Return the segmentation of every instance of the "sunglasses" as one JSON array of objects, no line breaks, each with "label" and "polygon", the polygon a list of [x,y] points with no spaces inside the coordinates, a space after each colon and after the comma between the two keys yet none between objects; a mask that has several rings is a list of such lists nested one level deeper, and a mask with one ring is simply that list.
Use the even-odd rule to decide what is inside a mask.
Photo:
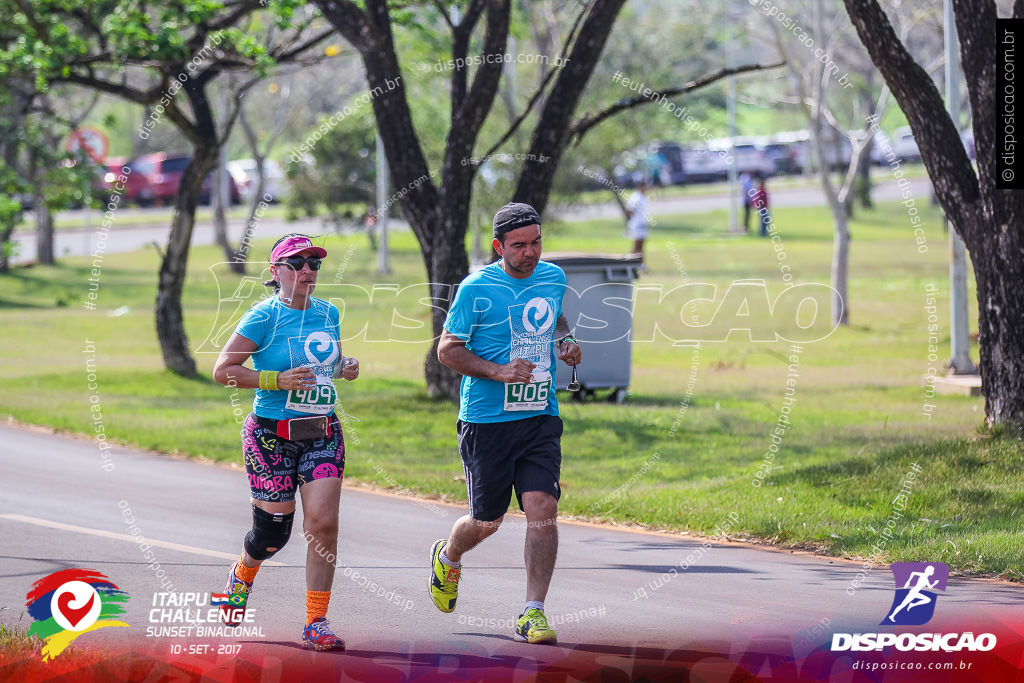
[{"label": "sunglasses", "polygon": [[308,265],[312,271],[318,271],[322,263],[322,259],[315,256],[304,257],[296,256],[290,256],[279,261],[276,265],[283,265],[294,271],[300,271],[304,265]]}]

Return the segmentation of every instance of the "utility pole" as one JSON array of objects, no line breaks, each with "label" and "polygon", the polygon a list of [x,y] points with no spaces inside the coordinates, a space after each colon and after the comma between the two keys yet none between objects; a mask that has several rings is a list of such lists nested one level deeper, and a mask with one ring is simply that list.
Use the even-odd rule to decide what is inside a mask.
[{"label": "utility pole", "polygon": [[[949,375],[977,374],[977,368],[971,360],[969,350],[966,248],[954,225],[948,222],[947,218],[951,259],[950,264],[951,304],[951,358],[949,362]],[[960,67],[957,32],[952,7],[952,0],[944,0],[945,88],[947,108],[959,135],[960,97],[959,88],[959,75]]]}]

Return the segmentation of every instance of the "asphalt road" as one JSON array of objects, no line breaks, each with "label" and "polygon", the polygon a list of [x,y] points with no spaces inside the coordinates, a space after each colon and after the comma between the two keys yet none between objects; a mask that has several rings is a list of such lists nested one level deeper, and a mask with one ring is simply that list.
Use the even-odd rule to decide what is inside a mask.
[{"label": "asphalt road", "polygon": [[[153,219],[152,210],[133,208],[118,208],[119,220],[137,219],[140,225],[133,227],[117,227],[102,235],[103,253],[129,252],[158,245],[163,249],[168,237],[168,225],[148,225]],[[100,243],[98,229],[102,221],[102,213],[94,210],[67,212],[82,222],[83,230],[58,230],[55,235],[55,252],[57,256],[81,255],[95,251]],[[702,212],[729,208],[729,196],[723,193],[681,197],[659,197],[655,191],[650,210],[652,217]],[[825,205],[825,199],[819,187],[773,190],[771,196],[771,207],[800,207]],[[277,236],[294,231],[318,234],[325,230],[319,220],[304,220],[293,222],[265,219],[256,228],[256,237]],[[611,203],[588,206],[575,206],[561,212],[561,218],[570,221],[587,220],[595,218],[622,216],[620,209]],[[33,232],[17,233],[12,239],[21,246],[13,263],[33,262],[36,255],[36,241]],[[872,196],[877,203],[901,200],[901,190],[893,179],[876,183]],[[194,228],[192,245],[201,246],[215,244],[212,223],[199,221]],[[911,181],[909,188],[916,202],[923,204],[930,201],[931,186],[928,178],[918,178]],[[228,232],[232,243],[237,245],[244,233],[244,220],[229,221]],[[389,230],[408,230],[408,224],[391,219]]]},{"label": "asphalt road", "polygon": [[[722,658],[768,642],[799,657],[828,643],[831,632],[876,631],[893,598],[892,576],[886,568],[873,568],[853,595],[848,594],[860,565],[811,555],[767,550],[736,543],[705,545],[698,539],[561,522],[559,559],[545,609],[560,638],[559,646],[531,646],[512,642],[511,626],[522,608],[524,519],[510,516],[502,529],[466,557],[458,608],[452,615],[437,612],[427,594],[429,546],[445,535],[463,509],[434,501],[420,501],[346,487],[342,494],[339,562],[330,614],[334,627],[349,642],[346,655],[316,655],[295,649],[304,619],[304,542],[300,533],[259,574],[250,604],[257,630],[239,638],[156,635],[162,618],[154,606],[162,592],[218,593],[250,521],[246,477],[240,469],[115,447],[106,466],[94,441],[8,425],[0,426],[1,460],[7,492],[0,507],[0,608],[0,623],[28,625],[21,614],[31,583],[54,571],[76,567],[100,570],[131,596],[124,619],[131,628],[109,628],[84,635],[75,645],[121,647],[174,661],[176,649],[242,645],[236,657],[206,657],[209,667],[241,667],[243,662],[269,672],[270,662],[294,661],[335,671],[366,669],[369,681],[385,679],[371,672],[396,669],[403,681],[423,671],[450,671],[452,679],[481,680],[498,671],[520,679],[544,671],[570,672],[615,669],[636,673],[643,664],[662,672],[685,652],[698,669],[721,673],[736,667]],[[1024,588],[990,581],[952,579],[928,628],[978,629],[1018,617]],[[132,533],[143,535],[160,567],[145,559]],[[238,439],[234,425],[224,425],[223,439]],[[356,447],[347,457],[361,457]]]}]

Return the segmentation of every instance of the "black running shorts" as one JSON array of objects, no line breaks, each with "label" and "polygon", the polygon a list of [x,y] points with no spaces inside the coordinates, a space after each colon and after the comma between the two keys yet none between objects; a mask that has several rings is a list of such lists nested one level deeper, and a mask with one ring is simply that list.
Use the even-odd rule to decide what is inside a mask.
[{"label": "black running shorts", "polygon": [[559,416],[541,415],[518,420],[493,423],[472,423],[459,420],[457,426],[460,453],[463,461],[471,516],[476,520],[486,522],[495,521],[507,512],[513,487],[521,510],[523,493],[530,491],[546,491],[558,499],[560,495],[559,479],[561,456],[560,440],[564,426]]}]

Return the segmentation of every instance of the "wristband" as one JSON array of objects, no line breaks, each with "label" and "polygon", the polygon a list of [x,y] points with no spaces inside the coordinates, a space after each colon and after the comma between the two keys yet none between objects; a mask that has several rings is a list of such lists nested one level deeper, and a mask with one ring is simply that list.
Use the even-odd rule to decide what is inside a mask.
[{"label": "wristband", "polygon": [[259,371],[259,388],[263,390],[278,390],[278,375],[281,374],[277,371]]},{"label": "wristband", "polygon": [[578,342],[571,334],[567,335],[557,342],[559,348],[564,342],[568,341],[578,345]]}]

